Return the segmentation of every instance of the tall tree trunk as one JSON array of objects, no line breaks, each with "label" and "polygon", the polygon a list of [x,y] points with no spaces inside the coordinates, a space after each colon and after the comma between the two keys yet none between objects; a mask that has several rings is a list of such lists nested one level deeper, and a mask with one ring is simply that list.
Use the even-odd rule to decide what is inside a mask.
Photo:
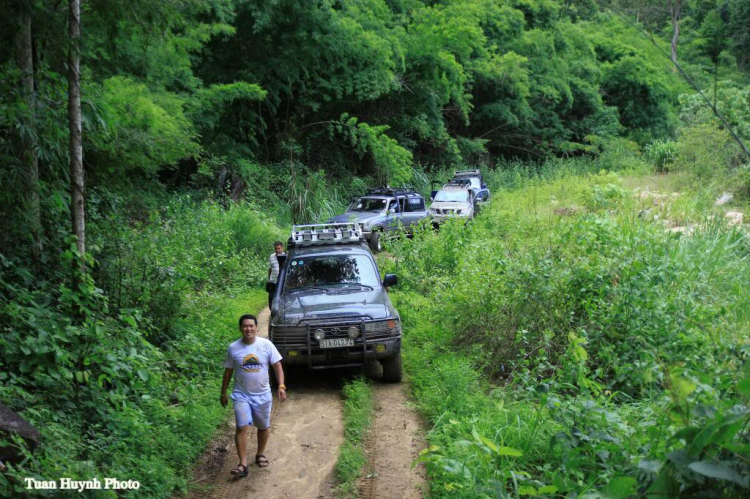
[{"label": "tall tree trunk", "polygon": [[677,48],[680,31],[680,24],[683,7],[683,0],[669,0],[668,3],[670,18],[673,30],[673,33],[671,41],[671,59],[675,64],[677,61]]},{"label": "tall tree trunk", "polygon": [[32,18],[30,12],[24,12],[21,17],[17,42],[17,53],[16,58],[22,77],[22,92],[24,103],[27,109],[24,120],[24,128],[21,132],[21,158],[23,166],[23,194],[25,201],[25,214],[31,238],[32,246],[31,254],[36,266],[40,264],[42,248],[42,235],[40,201],[38,159],[36,153],[36,101],[34,79],[34,70],[32,36]]},{"label": "tall tree trunk", "polygon": [[71,206],[72,230],[77,239],[76,243],[77,249],[81,257],[81,268],[85,269],[83,258],[85,254],[85,232],[84,175],[82,157],[82,127],[80,85],[80,0],[69,0],[69,36],[68,71],[68,111],[69,117],[70,149]]}]

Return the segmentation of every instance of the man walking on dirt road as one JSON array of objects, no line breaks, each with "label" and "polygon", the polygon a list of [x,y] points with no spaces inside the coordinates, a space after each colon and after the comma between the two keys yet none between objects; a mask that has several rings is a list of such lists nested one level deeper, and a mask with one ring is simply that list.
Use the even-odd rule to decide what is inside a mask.
[{"label": "man walking on dirt road", "polygon": [[269,381],[269,368],[273,367],[278,384],[278,396],[281,401],[286,400],[286,388],[284,384],[284,375],[281,363],[282,357],[271,341],[257,336],[257,320],[255,316],[247,314],[238,319],[242,337],[229,345],[224,363],[225,370],[223,378],[220,401],[225,408],[228,403],[226,391],[234,373],[234,386],[231,394],[236,420],[236,428],[235,441],[240,462],[231,472],[232,476],[243,477],[248,476],[247,441],[248,428],[253,424],[257,427],[258,443],[255,462],[259,467],[267,467],[269,462],[264,453],[268,441],[272,403],[272,394]]}]

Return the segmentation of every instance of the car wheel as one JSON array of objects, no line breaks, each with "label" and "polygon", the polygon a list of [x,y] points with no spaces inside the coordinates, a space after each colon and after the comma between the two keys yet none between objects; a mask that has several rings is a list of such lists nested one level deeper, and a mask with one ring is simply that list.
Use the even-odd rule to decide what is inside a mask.
[{"label": "car wheel", "polygon": [[381,240],[382,232],[378,230],[374,230],[371,236],[370,241],[370,246],[373,252],[378,252],[382,251],[382,244]]},{"label": "car wheel", "polygon": [[402,381],[402,367],[401,352],[399,351],[395,356],[381,361],[383,368],[383,381],[390,383],[397,383]]}]

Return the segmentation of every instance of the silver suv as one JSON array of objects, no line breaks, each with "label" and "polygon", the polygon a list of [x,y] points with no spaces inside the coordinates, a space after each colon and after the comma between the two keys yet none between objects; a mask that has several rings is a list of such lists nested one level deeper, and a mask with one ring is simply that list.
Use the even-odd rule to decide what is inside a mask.
[{"label": "silver suv", "polygon": [[335,223],[358,222],[362,226],[363,236],[369,243],[373,251],[377,252],[382,250],[381,235],[402,228],[408,231],[421,220],[428,217],[424,198],[412,188],[377,188],[368,190],[366,195],[353,200],[346,212],[329,219],[327,223]]},{"label": "silver suv", "polygon": [[361,366],[375,359],[383,365],[383,380],[398,383],[401,379],[401,324],[399,315],[391,303],[387,293],[387,287],[397,284],[397,275],[388,274],[381,278],[377,265],[357,223],[294,226],[286,260],[280,272],[279,281],[272,303],[269,336],[289,366],[306,366],[309,370]]},{"label": "silver suv", "polygon": [[467,219],[472,219],[475,214],[475,194],[471,189],[464,186],[454,185],[448,185],[445,186],[435,194],[432,203],[428,212],[434,224],[439,224],[443,222],[448,218],[455,217]]}]

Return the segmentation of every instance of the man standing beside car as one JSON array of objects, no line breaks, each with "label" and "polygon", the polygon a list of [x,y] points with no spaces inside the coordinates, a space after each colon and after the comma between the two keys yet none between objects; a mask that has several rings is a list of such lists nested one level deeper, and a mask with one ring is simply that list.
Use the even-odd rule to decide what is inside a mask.
[{"label": "man standing beside car", "polygon": [[268,281],[267,279],[266,290],[270,296],[268,298],[269,308],[271,307],[276,288],[280,270],[280,264],[285,260],[286,256],[284,252],[282,241],[276,241],[274,244],[274,252],[270,255],[269,260]]}]

